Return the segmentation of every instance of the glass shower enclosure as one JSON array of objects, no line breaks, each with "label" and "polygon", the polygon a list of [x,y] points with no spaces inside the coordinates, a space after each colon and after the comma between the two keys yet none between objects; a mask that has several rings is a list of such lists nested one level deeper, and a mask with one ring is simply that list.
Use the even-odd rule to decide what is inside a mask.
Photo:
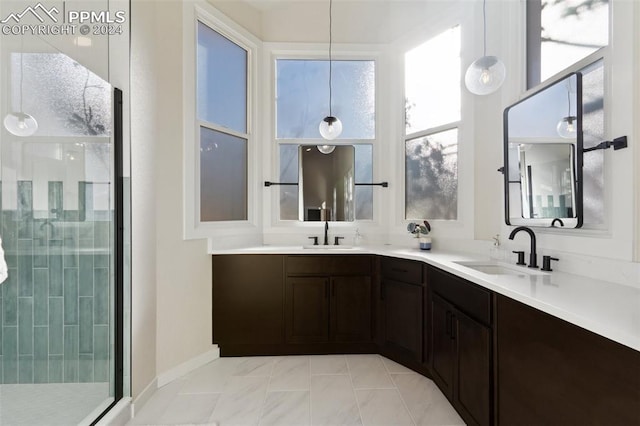
[{"label": "glass shower enclosure", "polygon": [[121,183],[118,177],[118,134],[119,109],[114,107],[120,96],[108,82],[108,57],[83,61],[83,52],[75,48],[65,52],[46,39],[29,34],[3,35],[0,44],[0,112],[0,233],[9,275],[0,286],[0,424],[90,424],[122,395],[122,282],[122,244],[120,236],[122,212]]}]

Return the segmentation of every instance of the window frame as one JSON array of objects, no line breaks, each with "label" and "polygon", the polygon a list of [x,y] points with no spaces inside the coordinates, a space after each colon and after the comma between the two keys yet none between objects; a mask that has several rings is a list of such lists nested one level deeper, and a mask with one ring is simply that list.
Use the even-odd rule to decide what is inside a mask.
[{"label": "window frame", "polygon": [[524,9],[524,22],[525,44],[524,48],[525,64],[524,71],[525,93],[533,93],[539,88],[561,78],[570,73],[583,68],[587,65],[596,61],[600,58],[605,59],[612,43],[612,14],[613,2],[609,2],[607,22],[608,40],[607,44],[595,50],[586,56],[542,80],[542,34],[537,29],[542,27],[542,0],[527,0]]},{"label": "window frame", "polygon": [[[277,60],[328,60],[327,43],[273,43],[264,43],[264,52],[265,68],[269,69],[270,90],[263,105],[269,111],[268,122],[265,131],[268,136],[270,145],[269,156],[265,155],[265,167],[276,182],[280,174],[279,145],[299,145],[326,144],[319,134],[317,138],[277,138]],[[378,45],[356,44],[343,44],[339,45],[333,44],[332,60],[373,61],[375,72],[375,132],[373,139],[336,139],[330,142],[336,145],[349,145],[368,144],[372,145],[373,182],[381,181],[380,159],[381,135],[385,130],[385,126],[381,119],[381,98],[384,91],[381,74],[386,67],[386,60]],[[308,228],[317,229],[317,222],[309,222],[280,218],[279,189],[272,187],[269,200],[271,208],[265,208],[263,222],[275,232],[288,232],[297,233],[303,231],[309,233]],[[355,228],[364,229],[379,229],[383,223],[381,208],[384,191],[373,189],[373,220],[358,219],[348,222],[331,222],[332,228],[343,229]],[[319,116],[318,123],[323,118]],[[267,229],[264,234],[270,234]]]},{"label": "window frame", "polygon": [[[414,43],[405,47],[401,53],[401,61],[402,107],[401,111],[402,117],[401,126],[402,142],[400,155],[402,163],[402,191],[400,195],[402,200],[401,210],[399,214],[400,223],[404,226],[415,221],[424,219],[441,224],[451,224],[456,227],[464,223],[463,205],[466,203],[460,198],[464,196],[463,185],[461,178],[461,157],[466,164],[466,156],[461,156],[461,147],[466,145],[461,142],[466,133],[464,129],[464,122],[466,102],[465,103],[466,93],[462,87],[463,82],[464,45],[465,41],[464,22],[460,19],[452,21],[425,35]],[[411,133],[406,133],[406,86],[405,82],[406,72],[405,54],[449,30],[459,26],[460,36],[460,114],[459,119]],[[406,179],[407,174],[406,165],[406,142],[426,137],[454,129],[458,130],[457,153],[458,157],[457,164],[457,206],[456,219],[445,219],[423,218],[410,219],[406,218],[407,195]]]},{"label": "window frame", "polygon": [[[258,155],[259,148],[256,137],[257,113],[257,92],[258,59],[261,42],[247,31],[205,2],[199,1],[195,3],[185,2],[183,9],[183,22],[185,30],[185,36],[183,40],[183,61],[184,65],[183,82],[184,115],[183,206],[183,233],[185,239],[237,236],[239,240],[252,241],[259,239],[260,221],[256,205],[258,190],[259,168]],[[247,79],[246,134],[200,119],[197,110],[197,60],[198,22],[204,24],[247,52]],[[218,132],[245,139],[247,144],[247,218],[243,220],[200,221],[200,149],[202,127]]]}]

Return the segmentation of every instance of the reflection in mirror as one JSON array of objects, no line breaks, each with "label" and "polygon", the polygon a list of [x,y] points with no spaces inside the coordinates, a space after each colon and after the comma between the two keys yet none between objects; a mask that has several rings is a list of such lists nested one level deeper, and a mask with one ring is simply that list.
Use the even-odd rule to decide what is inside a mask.
[{"label": "reflection in mirror", "polygon": [[522,186],[522,218],[545,218],[549,219],[574,217],[575,195],[575,186],[573,165],[574,161],[574,148],[572,144],[522,144],[518,145],[520,167]]},{"label": "reflection in mirror", "polygon": [[300,217],[307,221],[353,221],[355,217],[354,191],[355,169],[354,161],[355,155],[354,146],[336,146],[333,151],[325,150],[326,154],[313,145],[303,145],[299,147],[300,153],[300,160],[301,192],[299,196],[300,202]]},{"label": "reflection in mirror", "polygon": [[580,227],[582,223],[582,84],[581,74],[574,73],[561,80],[539,91],[506,109],[504,114],[505,126],[505,218],[507,225],[550,226],[554,218],[560,218],[567,227]]},{"label": "reflection in mirror", "polygon": [[[304,201],[315,203],[311,206],[318,209],[324,201],[327,209],[331,209],[333,214],[336,210],[332,206],[333,201],[319,200],[312,201],[313,195],[316,190],[311,183],[316,181],[327,182],[329,175],[333,175],[333,162],[327,162],[317,163],[327,167],[315,167],[311,159],[305,160],[305,154],[316,156],[322,155],[315,145],[279,144],[279,196],[280,220],[316,220],[317,215],[305,213],[303,205]],[[373,182],[373,144],[368,144],[338,145],[332,154],[341,157],[346,154],[347,158],[338,160],[352,163],[353,184],[351,194],[350,209],[354,211],[348,215],[340,214],[332,215],[331,220],[373,220],[373,185],[360,185]],[[324,161],[332,157],[318,157]]]}]

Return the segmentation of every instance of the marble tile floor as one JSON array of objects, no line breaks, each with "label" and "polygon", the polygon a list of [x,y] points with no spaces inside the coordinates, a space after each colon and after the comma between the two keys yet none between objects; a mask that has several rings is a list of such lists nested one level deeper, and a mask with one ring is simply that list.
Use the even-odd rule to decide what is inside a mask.
[{"label": "marble tile floor", "polygon": [[463,421],[431,380],[379,355],[321,355],[315,356],[254,357],[220,358],[159,389],[129,423],[129,425],[169,425],[264,426],[268,425],[281,426],[326,425],[362,426],[377,425],[381,426],[464,425]]}]

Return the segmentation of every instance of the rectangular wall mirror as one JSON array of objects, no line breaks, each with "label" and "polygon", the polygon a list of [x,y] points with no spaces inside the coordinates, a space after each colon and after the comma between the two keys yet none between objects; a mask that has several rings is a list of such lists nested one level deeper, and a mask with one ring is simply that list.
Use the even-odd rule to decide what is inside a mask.
[{"label": "rectangular wall mirror", "polygon": [[504,142],[505,220],[508,225],[581,227],[583,222],[582,207],[582,77],[580,73],[572,73],[566,77],[545,87],[504,110]]},{"label": "rectangular wall mirror", "polygon": [[332,146],[300,145],[299,150],[300,183],[299,206],[299,217],[306,221],[355,221],[354,185],[355,179],[355,150],[352,145],[338,146]]}]

